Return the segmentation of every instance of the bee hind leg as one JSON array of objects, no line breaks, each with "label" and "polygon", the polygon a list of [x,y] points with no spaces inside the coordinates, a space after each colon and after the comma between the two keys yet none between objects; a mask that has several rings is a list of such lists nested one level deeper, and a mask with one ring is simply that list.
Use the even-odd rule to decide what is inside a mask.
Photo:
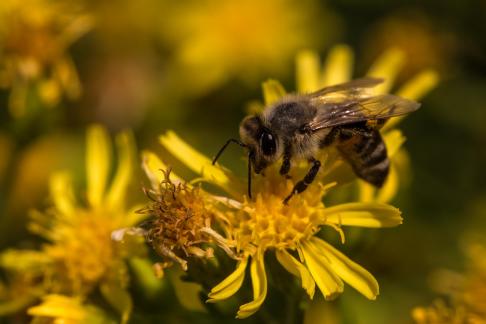
[{"label": "bee hind leg", "polygon": [[301,193],[306,190],[309,185],[313,182],[321,166],[321,165],[320,161],[314,158],[312,158],[309,160],[312,164],[312,166],[309,170],[305,177],[294,185],[294,187],[289,195],[285,198],[283,202],[284,204],[288,204],[288,202],[293,196],[293,195]]}]

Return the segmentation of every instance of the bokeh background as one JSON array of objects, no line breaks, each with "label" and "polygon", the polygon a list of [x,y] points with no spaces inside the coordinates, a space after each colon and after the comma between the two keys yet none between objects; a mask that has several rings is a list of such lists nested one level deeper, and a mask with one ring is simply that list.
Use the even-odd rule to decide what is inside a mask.
[{"label": "bokeh background", "polygon": [[[354,52],[355,66],[354,77],[363,76],[375,58],[393,46],[404,53],[404,63],[397,80],[398,84],[425,68],[435,69],[440,75],[439,85],[422,100],[422,108],[404,121],[401,127],[407,138],[405,146],[410,153],[411,175],[409,183],[401,188],[393,203],[403,211],[404,224],[397,228],[379,231],[367,230],[363,235],[369,237],[363,244],[345,248],[345,252],[371,271],[379,280],[381,293],[377,301],[370,303],[349,287],[339,299],[324,306],[343,323],[410,323],[412,307],[429,304],[438,294],[433,288],[434,273],[443,268],[461,272],[465,267],[464,245],[472,235],[481,237],[486,229],[486,26],[486,2],[478,0],[462,1],[293,0],[185,1],[144,0],[95,1],[3,0],[0,4],[0,249],[37,246],[41,240],[27,231],[29,210],[46,207],[48,177],[55,170],[70,169],[75,171],[77,186],[83,187],[85,132],[87,126],[94,122],[102,124],[113,133],[129,128],[134,132],[138,148],[164,153],[157,142],[158,135],[169,129],[175,130],[190,143],[211,157],[228,137],[237,137],[238,124],[255,100],[261,100],[261,83],[269,78],[279,79],[289,91],[295,88],[295,55],[301,49],[314,49],[324,58],[332,46],[346,43]],[[132,291],[135,301],[134,322],[212,322],[217,320],[206,314],[187,310],[175,297],[176,286],[167,281],[163,293],[148,301],[134,284]],[[245,173],[241,152],[230,148],[222,162],[240,174]],[[132,185],[131,200],[143,202],[142,184],[144,180],[141,174]],[[24,314],[4,316],[0,322],[22,323],[29,320]]]}]

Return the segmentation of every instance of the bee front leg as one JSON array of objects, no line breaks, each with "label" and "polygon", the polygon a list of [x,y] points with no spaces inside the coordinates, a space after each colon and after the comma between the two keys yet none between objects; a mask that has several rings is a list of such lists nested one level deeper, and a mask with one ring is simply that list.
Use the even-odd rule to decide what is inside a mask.
[{"label": "bee front leg", "polygon": [[312,166],[304,178],[295,184],[293,189],[291,193],[285,198],[283,202],[284,204],[288,204],[288,201],[292,198],[294,194],[297,194],[302,192],[306,190],[308,186],[309,185],[313,182],[321,166],[321,165],[320,161],[316,160],[314,157],[309,160],[312,164]]},{"label": "bee front leg", "polygon": [[291,166],[291,149],[290,145],[286,145],[285,148],[284,152],[282,165],[280,169],[280,174],[288,179],[291,178],[288,174],[290,170]]}]

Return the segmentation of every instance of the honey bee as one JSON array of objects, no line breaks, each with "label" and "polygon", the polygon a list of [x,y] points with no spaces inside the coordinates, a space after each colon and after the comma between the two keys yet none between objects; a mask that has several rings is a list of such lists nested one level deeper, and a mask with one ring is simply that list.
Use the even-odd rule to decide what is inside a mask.
[{"label": "honey bee", "polygon": [[413,112],[420,107],[419,103],[389,94],[372,95],[369,90],[381,83],[383,79],[369,78],[362,78],[345,83],[327,87],[312,93],[288,95],[264,109],[262,114],[245,117],[238,128],[241,140],[229,139],[214,158],[213,165],[228,145],[233,142],[247,149],[248,153],[248,195],[251,199],[251,188],[252,168],[256,174],[261,173],[265,168],[282,158],[280,175],[287,176],[295,159],[306,159],[311,165],[305,177],[297,182],[292,190],[284,200],[285,205],[294,194],[302,193],[314,180],[321,166],[321,162],[316,157],[319,150],[333,145],[350,165],[358,177],[377,187],[381,187],[387,178],[390,164],[385,145],[379,131],[388,118]]}]

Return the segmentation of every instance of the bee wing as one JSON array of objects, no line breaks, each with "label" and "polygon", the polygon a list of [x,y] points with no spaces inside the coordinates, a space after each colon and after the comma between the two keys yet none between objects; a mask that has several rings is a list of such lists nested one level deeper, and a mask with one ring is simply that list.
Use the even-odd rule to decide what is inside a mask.
[{"label": "bee wing", "polygon": [[344,83],[332,86],[326,87],[315,92],[309,94],[310,97],[315,98],[322,98],[328,97],[332,98],[346,96],[358,96],[364,92],[368,89],[376,86],[384,81],[383,79],[375,78],[360,78]]},{"label": "bee wing", "polygon": [[316,116],[309,124],[310,129],[314,131],[325,128],[373,119],[384,119],[409,113],[414,111],[421,107],[419,103],[393,95],[387,94],[373,96],[360,91],[358,91],[348,97],[342,96],[331,96],[327,95],[311,98],[312,105],[318,108]]}]

